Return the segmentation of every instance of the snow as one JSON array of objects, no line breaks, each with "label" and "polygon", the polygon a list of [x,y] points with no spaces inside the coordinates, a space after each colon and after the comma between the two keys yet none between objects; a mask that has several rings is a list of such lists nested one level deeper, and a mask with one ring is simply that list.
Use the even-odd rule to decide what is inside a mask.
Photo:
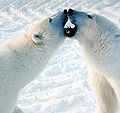
[{"label": "snow", "polygon": [[69,27],[74,28],[75,26],[75,25],[71,23],[70,19],[69,18],[67,22],[64,27],[64,28],[68,28]]},{"label": "snow", "polygon": [[[96,106],[94,97],[89,86],[87,68],[81,53],[80,48],[78,42],[74,40],[66,39],[66,41],[55,54],[41,74],[32,82],[28,84],[25,88],[21,90],[17,104],[23,109],[25,113],[96,113]],[[44,17],[48,17],[53,14],[66,8],[68,9],[71,8],[79,10],[87,10],[95,12],[105,16],[110,19],[120,27],[120,0],[0,0],[0,42],[2,43],[8,39],[20,34],[26,30],[33,22]]]}]

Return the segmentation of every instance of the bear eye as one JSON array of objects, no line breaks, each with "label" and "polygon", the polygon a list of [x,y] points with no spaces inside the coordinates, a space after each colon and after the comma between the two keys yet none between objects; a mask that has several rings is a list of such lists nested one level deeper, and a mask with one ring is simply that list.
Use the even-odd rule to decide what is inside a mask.
[{"label": "bear eye", "polygon": [[88,18],[92,19],[94,18],[90,15],[88,15]]},{"label": "bear eye", "polygon": [[49,18],[49,22],[53,21],[51,20],[53,19]]},{"label": "bear eye", "polygon": [[34,34],[33,36],[38,39],[41,39],[41,36],[38,34]]}]

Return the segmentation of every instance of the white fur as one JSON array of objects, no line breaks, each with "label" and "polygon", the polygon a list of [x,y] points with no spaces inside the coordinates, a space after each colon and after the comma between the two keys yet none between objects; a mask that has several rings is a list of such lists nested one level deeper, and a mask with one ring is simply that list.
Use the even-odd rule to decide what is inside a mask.
[{"label": "white fur", "polygon": [[95,95],[99,113],[116,113],[117,109],[118,111],[118,106],[120,106],[120,30],[116,25],[106,18],[96,14],[93,14],[93,19],[88,18],[86,13],[82,14],[80,13],[82,12],[73,11],[73,16],[70,17],[70,18],[73,23],[75,19],[75,24],[77,25],[78,29],[77,33],[76,34],[73,38],[77,39],[79,42],[85,59],[88,67],[88,69],[90,81],[91,86]]},{"label": "white fur", "polygon": [[[22,112],[17,106],[15,109],[15,105],[17,100],[18,94],[21,88],[22,88],[28,83],[35,79],[40,73],[43,69],[51,57],[54,51],[61,45],[65,38],[64,39],[63,32],[63,28],[62,26],[63,22],[64,14],[61,13],[56,16],[52,17],[52,23],[51,21],[50,23],[48,18],[41,21],[37,23],[33,26],[24,34],[2,45],[0,45],[0,113],[22,113]],[[34,33],[40,33],[42,37],[42,43],[45,43],[42,46],[32,40],[32,37]]]}]

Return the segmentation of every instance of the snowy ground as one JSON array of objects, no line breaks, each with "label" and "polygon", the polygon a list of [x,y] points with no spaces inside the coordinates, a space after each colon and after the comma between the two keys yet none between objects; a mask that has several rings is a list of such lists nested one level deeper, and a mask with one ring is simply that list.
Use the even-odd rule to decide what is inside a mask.
[{"label": "snowy ground", "polygon": [[[22,107],[26,113],[96,113],[96,107],[94,98],[92,93],[87,82],[88,78],[87,69],[84,61],[81,55],[79,44],[75,41],[67,39],[63,45],[56,53],[48,64],[44,70],[38,77],[38,78],[26,86],[20,93],[18,101],[18,105]],[[79,10],[91,10],[95,12],[99,13],[109,18],[119,26],[120,24],[120,0],[0,0],[0,38],[1,44],[8,39],[20,34],[20,33],[25,31],[34,21],[42,18],[46,16],[49,16],[65,8],[73,8]]]}]

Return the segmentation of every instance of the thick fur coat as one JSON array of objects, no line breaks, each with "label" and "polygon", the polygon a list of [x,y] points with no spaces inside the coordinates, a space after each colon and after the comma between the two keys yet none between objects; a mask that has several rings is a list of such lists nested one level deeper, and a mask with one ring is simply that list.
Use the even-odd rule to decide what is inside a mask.
[{"label": "thick fur coat", "polygon": [[11,40],[4,44],[0,45],[0,113],[24,113],[17,107],[15,107],[18,96],[19,91],[28,83],[35,79],[40,73],[43,69],[53,54],[54,51],[63,43],[65,39],[64,34],[64,27],[63,29],[64,24],[67,20],[67,15],[63,13],[65,12],[60,12],[50,18],[48,18],[44,19],[38,22],[22,35]]},{"label": "thick fur coat", "polygon": [[118,110],[118,106],[120,106],[120,29],[112,22],[108,19],[104,17],[97,14],[90,14],[73,10],[71,10],[68,13],[70,21],[77,26],[77,31],[73,39],[77,39],[79,41],[83,55],[87,64],[88,68],[89,77],[91,86],[95,95],[99,113],[114,113]]}]

